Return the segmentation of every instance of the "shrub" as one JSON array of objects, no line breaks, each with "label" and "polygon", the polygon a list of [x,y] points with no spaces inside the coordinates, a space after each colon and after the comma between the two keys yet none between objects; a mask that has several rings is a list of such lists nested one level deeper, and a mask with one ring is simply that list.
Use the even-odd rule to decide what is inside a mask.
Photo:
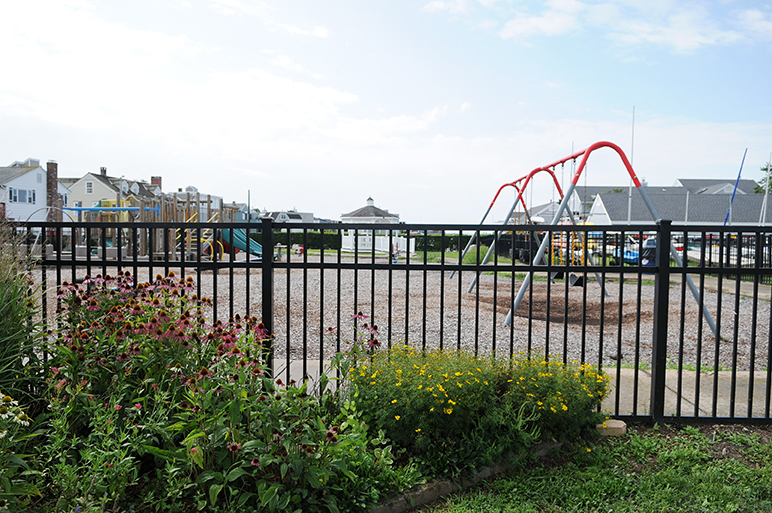
[{"label": "shrub", "polygon": [[395,444],[419,460],[428,471],[438,475],[457,475],[463,471],[504,459],[516,459],[524,453],[524,449],[542,437],[573,438],[599,419],[598,407],[608,384],[607,377],[597,374],[588,365],[566,365],[532,361],[526,358],[505,362],[486,360],[464,352],[418,351],[406,346],[396,346],[366,359],[360,358],[358,364],[348,369],[349,394],[360,410],[367,412],[372,429],[382,429]]},{"label": "shrub", "polygon": [[[46,441],[40,448],[40,469],[47,469],[40,487],[49,493],[41,502],[52,511],[125,509],[130,503],[133,508],[172,511],[204,510],[217,511],[335,511],[369,506],[397,486],[411,486],[419,476],[411,466],[394,468],[390,447],[383,437],[369,438],[359,410],[352,404],[342,406],[336,393],[310,394],[309,383],[283,383],[270,377],[264,359],[272,338],[255,318],[236,318],[210,325],[204,315],[209,300],[189,295],[193,288],[192,280],[158,276],[154,282],[134,285],[131,274],[121,273],[116,277],[87,278],[81,288],[66,284],[61,289],[63,327],[51,347],[47,398]],[[328,379],[323,375],[318,390],[327,390]]]}]

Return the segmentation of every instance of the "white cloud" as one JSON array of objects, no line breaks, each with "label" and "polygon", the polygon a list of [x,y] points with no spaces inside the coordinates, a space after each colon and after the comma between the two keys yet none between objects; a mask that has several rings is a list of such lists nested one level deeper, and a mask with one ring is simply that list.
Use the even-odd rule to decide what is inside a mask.
[{"label": "white cloud", "polygon": [[467,14],[469,11],[467,0],[432,0],[424,6],[423,10],[430,12],[446,12],[452,14]]},{"label": "white cloud", "polygon": [[718,25],[707,13],[700,9],[692,8],[674,13],[662,19],[650,21],[646,20],[634,20],[623,22],[620,26],[620,30],[612,32],[612,38],[622,42],[635,44],[644,43],[651,43],[672,48],[679,53],[690,53],[702,47],[723,44],[729,44],[739,41],[743,36],[739,33],[734,31],[721,29]]},{"label": "white cloud", "polygon": [[739,24],[745,30],[752,33],[755,38],[769,39],[772,38],[772,13],[768,12],[763,12],[757,9],[750,9],[741,12],[738,17]]},{"label": "white cloud", "polygon": [[500,33],[501,37],[521,41],[535,35],[543,35],[552,36],[565,34],[573,30],[577,25],[576,17],[572,14],[567,12],[553,11],[547,11],[542,14],[535,16],[530,16],[523,14],[518,14],[514,18],[507,21]]},{"label": "white cloud", "polygon": [[[493,0],[478,0],[479,6],[488,10],[485,18],[471,21],[473,27],[493,31],[501,20],[495,20],[496,16],[507,17],[503,27],[498,33],[502,38],[526,43],[532,37],[547,36],[561,36],[587,29],[625,45],[654,45],[668,48],[678,53],[690,53],[709,46],[728,45],[750,39],[743,32],[750,33],[755,40],[772,38],[772,13],[758,9],[748,9],[740,12],[733,18],[720,11],[718,6],[707,4],[683,3],[665,0],[647,2],[645,6],[638,2],[626,0],[608,0],[597,3],[587,3],[577,0],[549,0],[542,4],[543,8],[534,12],[528,11],[525,4],[516,4],[519,9],[513,16]],[[425,5],[426,11],[469,14],[470,8],[466,0],[434,0]],[[742,30],[733,30],[730,26],[733,22]]]}]

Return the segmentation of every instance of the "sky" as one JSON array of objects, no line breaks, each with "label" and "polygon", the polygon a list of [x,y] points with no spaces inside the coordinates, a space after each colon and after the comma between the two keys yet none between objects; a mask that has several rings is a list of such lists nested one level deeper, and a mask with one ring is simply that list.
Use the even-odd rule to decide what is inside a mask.
[{"label": "sky", "polygon": [[[736,178],[747,147],[741,178],[760,180],[772,150],[772,2],[737,0],[700,1],[668,0],[535,1],[523,0],[135,0],[26,0],[0,2],[0,167],[29,158],[58,161],[61,177],[78,177],[106,166],[109,175],[148,180],[161,175],[165,193],[192,185],[202,192],[267,210],[296,210],[333,220],[366,204],[367,197],[408,223],[478,223],[501,185],[603,140],[622,147],[639,176],[651,185],[670,186],[678,178]],[[606,148],[592,154],[579,185],[628,186],[630,179],[615,152]],[[549,177],[542,172],[524,192],[529,205],[559,199]],[[511,188],[501,195],[487,221],[500,222],[515,200]],[[564,187],[570,182],[571,163],[554,171]]]}]

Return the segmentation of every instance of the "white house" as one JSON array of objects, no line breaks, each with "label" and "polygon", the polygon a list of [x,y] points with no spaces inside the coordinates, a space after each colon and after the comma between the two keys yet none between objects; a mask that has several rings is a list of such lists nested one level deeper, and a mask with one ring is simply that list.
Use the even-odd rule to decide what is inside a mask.
[{"label": "white house", "polygon": [[360,208],[348,213],[342,214],[341,219],[343,223],[366,223],[389,224],[399,224],[399,215],[391,213],[386,210],[380,209],[374,205],[374,201],[372,197],[368,197],[366,201],[366,206]]},{"label": "white house", "polygon": [[[371,231],[367,230],[359,230],[355,233],[349,230],[344,230],[341,236],[341,246],[344,251],[352,251],[384,253],[391,254],[396,261],[399,254],[414,253],[415,249],[415,239],[411,239],[409,245],[406,237],[400,236],[397,231],[387,235],[387,229],[382,228]],[[382,225],[387,224],[400,224],[399,215],[388,212],[375,206],[373,198],[368,196],[365,206],[340,216],[343,223],[361,223]]]},{"label": "white house", "polygon": [[[38,159],[29,158],[22,162],[16,161],[7,167],[0,167],[0,218],[17,221],[43,221],[48,220],[49,206],[61,208],[68,205],[70,190],[59,181],[57,175],[57,166],[55,162],[49,162],[48,169],[41,166]],[[57,186],[57,195],[56,204],[47,206],[49,173],[53,174],[51,178]],[[57,213],[56,219],[60,218]]]}]

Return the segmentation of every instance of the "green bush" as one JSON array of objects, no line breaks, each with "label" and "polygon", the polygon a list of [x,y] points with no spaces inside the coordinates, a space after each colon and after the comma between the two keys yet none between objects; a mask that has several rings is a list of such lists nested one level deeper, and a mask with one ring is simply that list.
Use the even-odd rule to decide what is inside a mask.
[{"label": "green bush", "polygon": [[[135,285],[128,272],[115,277],[87,278],[82,289],[65,283],[59,295],[66,307],[61,315],[64,326],[50,347],[50,369],[46,397],[50,412],[38,421],[46,436],[38,445],[37,468],[44,472],[38,487],[46,494],[32,504],[48,511],[97,511],[133,509],[137,511],[343,511],[371,506],[387,492],[414,484],[419,477],[412,466],[395,466],[390,447],[382,436],[370,437],[355,404],[341,404],[338,395],[329,392],[313,395],[306,384],[286,383],[270,378],[264,360],[270,337],[255,318],[236,318],[209,326],[203,314],[210,301],[191,295],[193,280],[159,276],[153,283]],[[328,379],[322,376],[318,390],[327,390]]]},{"label": "green bush", "polygon": [[455,475],[479,465],[521,456],[526,448],[539,439],[558,437],[564,439],[578,436],[601,417],[598,408],[608,385],[608,377],[598,374],[587,365],[567,365],[535,361],[523,358],[507,362],[498,362],[479,358],[463,352],[417,351],[407,346],[397,346],[360,361],[346,370],[349,394],[360,410],[368,412],[371,429],[381,429],[399,447],[422,462],[425,469],[435,475]]},{"label": "green bush", "polygon": [[[326,232],[322,241],[322,234],[320,231],[296,232],[289,232],[289,236],[286,230],[274,232],[274,243],[284,245],[290,247],[295,244],[303,245],[308,249],[322,249],[322,244],[325,245],[323,249],[332,250],[337,250],[341,248],[341,237],[340,232]],[[250,237],[257,242],[262,244],[262,232],[258,230],[250,231]]]}]

